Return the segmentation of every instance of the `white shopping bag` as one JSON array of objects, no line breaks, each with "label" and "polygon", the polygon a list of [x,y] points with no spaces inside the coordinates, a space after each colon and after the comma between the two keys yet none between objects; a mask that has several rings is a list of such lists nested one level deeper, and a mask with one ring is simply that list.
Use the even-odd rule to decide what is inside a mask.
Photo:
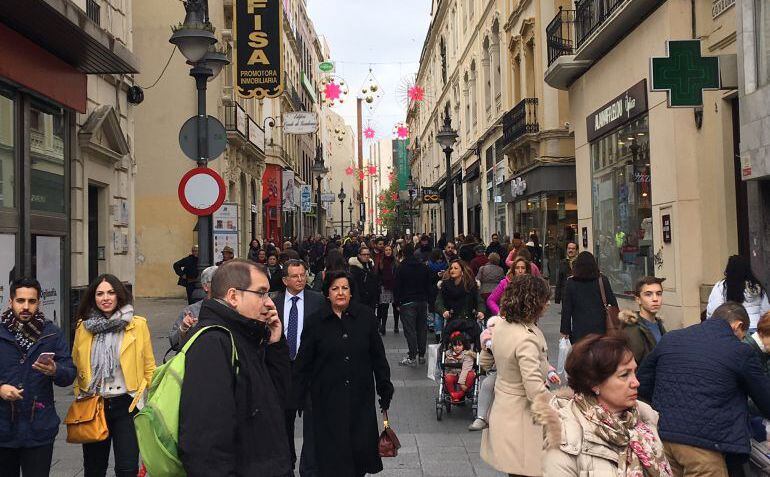
[{"label": "white shopping bag", "polygon": [[559,348],[557,365],[556,370],[557,374],[564,380],[566,376],[565,371],[565,366],[566,360],[568,355],[571,350],[571,344],[569,338],[561,338],[559,341]]},{"label": "white shopping bag", "polygon": [[429,344],[427,351],[427,377],[432,380],[436,381],[436,372],[438,357],[439,344]]}]

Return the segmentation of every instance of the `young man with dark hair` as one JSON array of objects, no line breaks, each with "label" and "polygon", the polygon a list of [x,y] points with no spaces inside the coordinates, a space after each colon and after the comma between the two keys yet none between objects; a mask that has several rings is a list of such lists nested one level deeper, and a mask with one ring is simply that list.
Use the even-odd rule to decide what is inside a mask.
[{"label": "young man with dark hair", "polygon": [[560,304],[562,299],[563,291],[568,278],[572,276],[572,266],[578,252],[578,247],[576,243],[570,240],[566,245],[566,257],[560,260],[557,275],[554,298],[555,303]]},{"label": "young man with dark hair", "polygon": [[628,342],[629,347],[633,353],[637,364],[641,364],[643,360],[659,342],[666,331],[662,321],[657,315],[663,303],[663,289],[662,284],[665,279],[651,276],[646,276],[637,281],[634,291],[635,299],[640,311],[622,310],[619,315],[622,331]]},{"label": "young man with dark hair", "polygon": [[[179,408],[179,456],[188,477],[251,475],[280,476],[291,474],[291,457],[285,426],[285,405],[287,401],[290,375],[289,351],[275,305],[268,295],[269,285],[264,268],[248,260],[233,259],[220,266],[214,275],[211,288],[212,298],[203,301],[198,323],[191,333],[204,326],[217,325],[229,330],[211,329],[199,336],[186,353],[185,372]],[[233,342],[237,353],[237,370],[233,365]]]},{"label": "young man with dark hair", "polygon": [[14,280],[10,287],[10,306],[0,317],[0,429],[4,429],[0,447],[0,473],[5,476],[18,476],[20,471],[26,477],[47,477],[50,472],[54,444],[60,421],[54,405],[53,384],[62,387],[69,387],[74,381],[76,373],[66,339],[58,326],[45,318],[40,308],[41,286],[37,280],[28,278]]},{"label": "young man with dark hair", "polygon": [[408,355],[398,364],[412,367],[425,362],[425,358],[427,338],[427,313],[431,287],[435,287],[435,279],[429,267],[416,259],[414,245],[410,243],[404,247],[404,261],[396,270],[395,277],[394,304],[398,306],[401,320],[408,348]]}]

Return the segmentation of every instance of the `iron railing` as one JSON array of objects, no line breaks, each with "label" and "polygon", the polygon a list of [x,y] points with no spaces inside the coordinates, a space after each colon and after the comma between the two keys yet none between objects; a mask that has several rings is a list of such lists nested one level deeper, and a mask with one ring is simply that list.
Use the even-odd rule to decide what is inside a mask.
[{"label": "iron railing", "polygon": [[524,98],[509,111],[504,115],[502,120],[503,126],[503,135],[497,143],[497,148],[499,149],[504,147],[519,140],[523,135],[535,133],[539,132],[539,125],[537,116],[538,98]]},{"label": "iron railing", "polygon": [[95,0],[86,0],[86,9],[87,17],[100,26],[100,7],[99,3]]},{"label": "iron railing", "polygon": [[564,10],[560,6],[559,11],[546,28],[548,56],[548,65],[550,66],[555,60],[561,56],[574,54],[575,34],[575,10]]},{"label": "iron railing", "polygon": [[622,4],[629,0],[577,0],[575,6],[575,23],[576,43],[575,48],[579,49],[585,40],[604,23],[607,18]]}]

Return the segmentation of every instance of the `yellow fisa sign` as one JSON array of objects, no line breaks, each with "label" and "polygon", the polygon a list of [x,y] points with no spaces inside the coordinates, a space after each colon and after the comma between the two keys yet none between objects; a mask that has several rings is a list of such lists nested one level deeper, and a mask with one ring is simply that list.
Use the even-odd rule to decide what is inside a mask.
[{"label": "yellow fisa sign", "polygon": [[233,60],[234,83],[237,94],[242,97],[259,99],[277,97],[283,92],[282,49],[282,23],[283,9],[280,0],[235,0],[233,4],[234,12],[234,37],[236,44]]}]

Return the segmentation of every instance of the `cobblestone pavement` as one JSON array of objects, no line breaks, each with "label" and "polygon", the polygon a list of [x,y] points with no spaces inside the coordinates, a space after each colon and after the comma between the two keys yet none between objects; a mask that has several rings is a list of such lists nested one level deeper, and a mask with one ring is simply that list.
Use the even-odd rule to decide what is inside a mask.
[{"label": "cobblestone pavement", "polygon": [[[391,368],[393,382],[396,389],[390,412],[391,423],[403,445],[397,458],[383,459],[385,470],[377,475],[382,477],[477,476],[504,476],[482,461],[479,455],[481,432],[468,432],[467,427],[471,420],[470,408],[455,407],[450,415],[445,414],[442,421],[437,421],[434,401],[437,388],[436,383],[428,378],[425,365],[414,368],[405,368],[397,365],[406,352],[406,344],[402,334],[392,334],[392,317],[388,324],[388,333],[384,340]],[[135,306],[137,314],[147,317],[150,325],[156,359],[160,362],[168,347],[167,332],[185,302],[179,299],[137,299]],[[51,477],[71,477],[82,476],[82,447],[66,443],[66,428],[62,425],[55,445]],[[554,363],[556,359],[559,323],[559,305],[552,305],[540,324],[548,340],[550,360]],[[56,388],[57,409],[62,418],[74,397],[71,388],[64,389]],[[302,425],[298,418],[296,431],[298,450],[301,446]]]}]

